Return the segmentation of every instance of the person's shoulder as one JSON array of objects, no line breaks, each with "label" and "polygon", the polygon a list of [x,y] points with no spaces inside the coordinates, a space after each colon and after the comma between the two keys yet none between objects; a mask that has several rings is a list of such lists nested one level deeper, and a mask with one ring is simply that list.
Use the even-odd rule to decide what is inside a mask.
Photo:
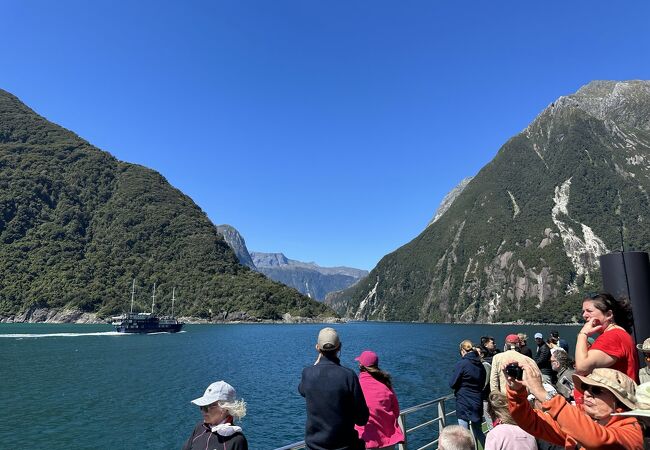
[{"label": "person's shoulder", "polygon": [[530,364],[534,364],[535,362],[533,359],[525,355],[518,352],[513,352],[512,356],[516,361],[520,362],[525,361],[523,362],[527,362]]},{"label": "person's shoulder", "polygon": [[336,366],[344,373],[348,376],[351,377],[353,377],[358,379],[358,376],[356,372],[352,369],[345,366],[340,365]]},{"label": "person's shoulder", "polygon": [[247,440],[242,432],[238,432],[226,438],[225,442],[229,443],[228,444],[228,448],[235,450],[240,450],[247,449],[248,445]]},{"label": "person's shoulder", "polygon": [[247,442],[247,440],[242,432],[238,432],[236,433],[235,433],[228,438],[230,438],[229,440],[233,442]]},{"label": "person's shoulder", "polygon": [[192,436],[193,436],[204,433],[205,427],[202,421],[198,421],[200,422],[197,422],[194,428],[193,427]]},{"label": "person's shoulder", "polygon": [[202,431],[205,427],[203,421],[198,421],[195,426],[194,429],[195,431],[199,430]]}]

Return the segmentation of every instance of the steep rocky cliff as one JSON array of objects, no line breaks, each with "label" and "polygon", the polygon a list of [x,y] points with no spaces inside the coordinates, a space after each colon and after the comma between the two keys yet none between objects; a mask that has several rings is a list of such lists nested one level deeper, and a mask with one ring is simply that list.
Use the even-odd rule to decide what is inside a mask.
[{"label": "steep rocky cliff", "polygon": [[229,245],[237,257],[240,263],[252,269],[255,269],[255,265],[249,253],[243,237],[241,235],[234,227],[226,224],[216,226],[218,232],[222,235],[224,239]]},{"label": "steep rocky cliff", "polygon": [[443,214],[439,216],[415,239],[383,258],[367,277],[351,288],[330,298],[327,302],[342,313],[357,319],[480,322],[524,320],[547,321],[569,321],[578,317],[580,292],[598,290],[600,281],[598,256],[621,248],[650,251],[650,197],[650,81],[596,81],[585,86],[573,95],[561,97],[547,107],[527,128],[504,144],[495,157],[468,183]]}]

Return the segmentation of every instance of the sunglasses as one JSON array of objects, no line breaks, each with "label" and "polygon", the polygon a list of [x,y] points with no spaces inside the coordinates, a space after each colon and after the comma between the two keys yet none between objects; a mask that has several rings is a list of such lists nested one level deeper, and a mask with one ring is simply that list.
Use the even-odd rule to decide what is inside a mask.
[{"label": "sunglasses", "polygon": [[212,405],[200,406],[199,405],[200,410],[204,412],[208,412],[210,409],[215,408],[219,406],[218,404],[210,404]]},{"label": "sunglasses", "polygon": [[598,386],[584,385],[584,392],[588,391],[594,396],[598,396],[605,392],[607,390],[603,388]]}]

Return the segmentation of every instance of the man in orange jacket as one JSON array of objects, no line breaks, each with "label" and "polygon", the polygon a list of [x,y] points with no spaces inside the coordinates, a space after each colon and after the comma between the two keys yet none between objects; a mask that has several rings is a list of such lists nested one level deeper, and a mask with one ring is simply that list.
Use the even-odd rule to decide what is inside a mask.
[{"label": "man in orange jacket", "polygon": [[[573,375],[575,388],[584,394],[584,405],[574,406],[568,403],[564,397],[555,393],[547,393],[542,384],[542,376],[538,368],[533,364],[512,361],[524,370],[520,380],[504,371],[508,385],[507,392],[510,413],[521,428],[536,437],[557,445],[563,445],[567,449],[602,450],[643,450],[643,435],[641,427],[636,418],[630,417],[612,416],[613,413],[635,409],[635,382],[621,372],[608,368],[598,368],[587,376]],[[542,403],[542,410],[534,410],[527,401],[528,390],[538,400]]]}]

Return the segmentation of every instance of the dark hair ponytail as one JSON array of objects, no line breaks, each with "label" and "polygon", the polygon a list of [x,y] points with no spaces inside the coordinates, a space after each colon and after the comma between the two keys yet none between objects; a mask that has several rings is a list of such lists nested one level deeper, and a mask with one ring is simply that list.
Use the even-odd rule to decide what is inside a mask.
[{"label": "dark hair ponytail", "polygon": [[632,333],[633,327],[633,318],[631,302],[627,297],[622,297],[618,299],[614,298],[610,293],[601,293],[600,294],[587,296],[583,301],[591,301],[597,309],[605,313],[608,311],[612,311],[615,324],[625,329],[628,333]]},{"label": "dark hair ponytail", "polygon": [[375,366],[360,366],[360,371],[369,373],[374,379],[380,382],[385,385],[392,390],[392,384],[391,377],[389,373],[382,370]]}]

